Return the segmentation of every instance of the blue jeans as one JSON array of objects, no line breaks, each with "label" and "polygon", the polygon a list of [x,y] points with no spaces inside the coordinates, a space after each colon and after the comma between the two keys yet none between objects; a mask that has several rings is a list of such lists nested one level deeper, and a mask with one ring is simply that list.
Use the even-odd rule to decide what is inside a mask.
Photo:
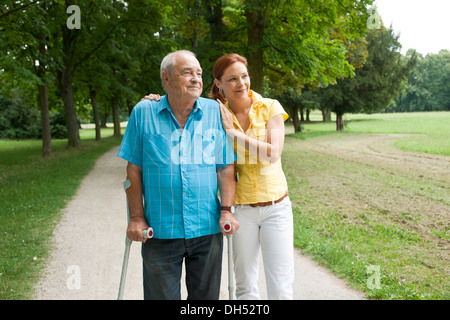
[{"label": "blue jeans", "polygon": [[181,300],[180,285],[183,259],[185,260],[186,274],[186,284],[188,295],[187,300],[217,300],[219,297],[222,266],[223,235],[220,233],[191,239],[148,239],[142,246],[144,294],[144,299],[149,300]]}]

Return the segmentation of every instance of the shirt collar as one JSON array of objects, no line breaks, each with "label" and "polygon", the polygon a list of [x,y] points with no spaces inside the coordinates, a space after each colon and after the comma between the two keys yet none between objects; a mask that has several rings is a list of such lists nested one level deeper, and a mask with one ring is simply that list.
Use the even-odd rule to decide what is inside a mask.
[{"label": "shirt collar", "polygon": [[[160,102],[157,107],[157,113],[159,113],[163,110],[166,109],[171,112],[171,109],[168,101],[167,94],[160,98]],[[198,109],[200,112],[200,116],[202,115],[203,111],[202,104],[200,99],[201,98],[197,99],[194,105],[193,109],[191,113],[195,113]]]},{"label": "shirt collar", "polygon": [[[252,100],[252,105],[249,112],[250,127],[249,128],[251,127],[256,114],[258,110],[260,110],[264,105],[264,101],[262,96],[256,92],[252,90],[249,90],[249,94],[248,95]],[[233,112],[229,106],[228,101],[224,104],[232,114],[234,123],[236,128],[241,128],[238,121]]]},{"label": "shirt collar", "polygon": [[251,90],[249,90],[249,97],[251,97],[253,102],[251,108],[249,112],[249,117],[250,123],[254,123],[254,120],[258,111],[265,105],[263,98],[261,95]]},{"label": "shirt collar", "polygon": [[249,90],[249,96],[252,100],[252,108],[258,109],[262,107],[264,105],[264,101],[262,96],[256,92],[252,91],[254,90]]},{"label": "shirt collar", "polygon": [[[256,92],[252,90],[249,90],[249,94],[248,95],[252,100],[252,105],[251,109],[255,109],[257,110],[261,108],[264,104],[264,99],[261,95]],[[228,109],[232,110],[229,107],[228,101],[226,101],[225,105]]]}]

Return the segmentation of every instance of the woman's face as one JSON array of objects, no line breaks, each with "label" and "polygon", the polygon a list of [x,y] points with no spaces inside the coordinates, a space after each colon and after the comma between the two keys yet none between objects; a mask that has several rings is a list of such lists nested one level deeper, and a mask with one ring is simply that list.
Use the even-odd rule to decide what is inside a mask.
[{"label": "woman's face", "polygon": [[234,100],[248,97],[250,86],[250,79],[247,68],[243,63],[239,62],[235,62],[226,69],[220,80],[215,79],[215,83],[218,88],[223,90],[223,92],[227,100]]}]

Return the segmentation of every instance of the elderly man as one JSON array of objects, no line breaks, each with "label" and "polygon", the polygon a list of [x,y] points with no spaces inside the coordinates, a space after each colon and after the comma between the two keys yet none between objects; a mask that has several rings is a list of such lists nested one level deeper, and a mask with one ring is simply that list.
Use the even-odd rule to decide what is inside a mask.
[{"label": "elderly man", "polygon": [[[161,64],[161,77],[166,94],[160,101],[145,100],[138,103],[131,114],[118,156],[128,161],[127,176],[132,185],[127,191],[130,210],[130,219],[126,234],[131,240],[143,242],[142,249],[144,284],[144,299],[180,299],[180,282],[183,258],[185,262],[188,299],[219,299],[223,241],[221,226],[226,221],[231,221],[233,234],[240,226],[229,209],[234,204],[235,186],[233,162],[236,158],[232,146],[223,129],[217,102],[200,97],[202,90],[202,70],[198,61],[193,53],[183,50],[166,55]],[[141,232],[150,226],[154,229],[154,238],[145,240]],[[217,196],[220,189],[221,204]]]}]

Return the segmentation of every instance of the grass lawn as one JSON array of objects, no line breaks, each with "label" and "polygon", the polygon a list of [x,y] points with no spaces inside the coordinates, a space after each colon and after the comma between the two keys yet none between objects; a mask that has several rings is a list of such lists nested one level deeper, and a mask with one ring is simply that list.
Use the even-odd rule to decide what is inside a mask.
[{"label": "grass lawn", "polygon": [[[450,155],[450,112],[416,112],[412,113],[391,113],[387,114],[383,113],[377,114],[350,114],[344,115],[344,131],[350,133],[387,133],[410,134],[415,136],[410,136],[401,138],[396,142],[396,146],[405,150],[437,154]],[[311,116],[312,123],[303,123],[302,126],[307,136],[328,134],[336,132],[335,118],[329,123],[315,122],[323,120],[321,114],[314,112]],[[302,136],[301,132],[298,137]]]},{"label": "grass lawn", "polygon": [[[450,299],[450,271],[448,267],[450,262],[450,195],[449,190],[450,172],[445,167],[449,168],[450,158],[446,161],[442,156],[449,155],[450,127],[450,112],[432,113],[361,115],[350,115],[344,133],[335,133],[335,123],[307,123],[303,125],[305,132],[290,135],[286,140],[283,152],[283,166],[288,182],[294,213],[295,245],[338,275],[348,280],[353,287],[366,292],[369,299]],[[352,157],[347,149],[337,147],[350,142],[354,146],[365,140],[376,141],[370,133],[419,134],[412,137],[399,138],[393,146],[407,150],[427,152],[439,155],[442,166],[431,172],[408,172],[404,166],[409,165],[423,168],[426,164],[409,164],[399,159],[397,167],[387,165],[391,159],[380,161],[368,152],[356,152],[357,157]],[[418,156],[421,161],[435,161],[432,155]],[[375,152],[384,152],[380,145],[373,145]],[[410,154],[405,152],[405,161],[411,161]],[[328,146],[321,149],[317,145]],[[395,154],[397,161],[401,155]]]},{"label": "grass lawn", "polygon": [[25,299],[30,299],[36,282],[48,256],[52,232],[60,217],[60,212],[75,193],[82,179],[91,169],[95,163],[96,159],[111,148],[120,144],[121,139],[110,137],[110,129],[106,129],[101,133],[103,138],[100,143],[89,138],[95,137],[95,131],[90,130],[80,130],[80,135],[82,139],[82,147],[78,149],[67,148],[67,140],[52,140],[52,156],[48,160],[41,157],[42,142],[38,140],[28,140],[22,141],[0,140],[0,293],[0,300]]}]

